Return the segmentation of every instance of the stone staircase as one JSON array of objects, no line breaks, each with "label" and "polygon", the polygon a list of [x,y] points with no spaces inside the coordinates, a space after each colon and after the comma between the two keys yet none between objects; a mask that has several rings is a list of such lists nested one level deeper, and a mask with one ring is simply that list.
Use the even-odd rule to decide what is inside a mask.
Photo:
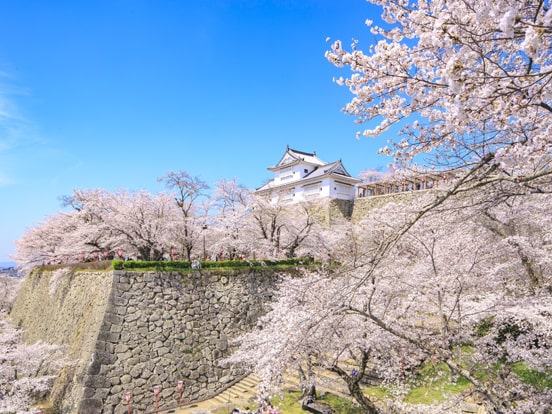
[{"label": "stone staircase", "polygon": [[259,383],[259,379],[256,375],[252,374],[235,383],[224,391],[211,399],[216,404],[223,406],[232,407],[235,405],[240,407],[244,407],[249,403],[256,408],[256,403],[255,399],[257,392],[257,387]]},{"label": "stone staircase", "polygon": [[[252,374],[233,384],[224,391],[208,400],[202,401],[178,408],[164,411],[160,411],[161,413],[190,414],[209,414],[216,410],[224,410],[229,412],[235,407],[243,409],[249,406],[253,412],[257,407],[257,390],[260,380],[256,375]],[[330,391],[335,394],[345,396],[346,392],[343,383],[338,380],[336,375],[326,371],[320,378],[316,385],[318,392]],[[300,390],[300,382],[298,376],[291,376],[286,379],[285,390]]]},{"label": "stone staircase", "polygon": [[259,378],[254,375],[250,375],[233,384],[223,392],[207,400],[194,403],[182,407],[164,411],[160,411],[161,413],[192,414],[209,414],[216,410],[224,410],[229,412],[235,407],[244,408],[248,406],[255,410],[257,406],[255,399],[259,382]]}]

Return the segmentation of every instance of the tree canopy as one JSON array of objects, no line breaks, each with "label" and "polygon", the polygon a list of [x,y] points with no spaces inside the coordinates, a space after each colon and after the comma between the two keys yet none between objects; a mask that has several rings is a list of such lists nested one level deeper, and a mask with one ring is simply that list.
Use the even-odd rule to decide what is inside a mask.
[{"label": "tree canopy", "polygon": [[[377,413],[383,409],[357,387],[370,375],[399,385],[399,394],[388,404],[409,412],[452,412],[462,410],[454,398],[440,405],[407,408],[401,400],[407,386],[403,381],[405,368],[413,373],[429,361],[445,364],[453,374],[468,380],[474,392],[479,392],[488,408],[497,412],[534,413],[552,405],[550,385],[529,383],[513,371],[514,364],[522,364],[530,371],[549,378],[552,368],[550,357],[552,304],[549,230],[552,205],[550,175],[552,116],[552,12],[549,1],[477,1],[455,0],[445,1],[371,0],[382,8],[382,26],[366,21],[374,41],[363,52],[360,41],[355,40],[348,51],[338,39],[325,56],[332,64],[350,69],[350,74],[335,80],[349,89],[353,97],[343,110],[366,128],[357,135],[389,138],[380,151],[393,157],[395,169],[414,172],[438,166],[449,170],[455,177],[444,190],[427,192],[408,202],[393,202],[370,212],[362,223],[347,227],[348,241],[332,247],[344,253],[338,269],[310,273],[300,280],[284,279],[271,312],[261,319],[258,329],[239,339],[240,348],[227,362],[247,364],[264,378],[267,391],[279,388],[282,376],[294,370],[309,371],[315,366],[337,373],[366,412]],[[345,373],[352,364],[360,374],[353,378]],[[388,136],[396,125],[399,131],[397,138]],[[317,381],[314,376],[304,376],[306,381]]]},{"label": "tree canopy", "polygon": [[357,122],[369,126],[358,135],[379,136],[397,122],[402,125],[401,139],[381,149],[403,163],[419,154],[432,152],[440,155],[439,161],[456,166],[471,166],[483,160],[499,163],[502,169],[518,175],[529,174],[543,155],[547,160],[551,150],[552,86],[552,14],[549,1],[539,0],[425,1],[371,0],[382,8],[383,27],[376,26],[368,19],[366,23],[375,39],[366,52],[357,48],[361,45],[355,41],[348,52],[340,41],[335,41],[326,56],[334,65],[351,68],[350,77],[335,79],[339,84],[346,85],[354,96],[343,110],[357,118]]}]

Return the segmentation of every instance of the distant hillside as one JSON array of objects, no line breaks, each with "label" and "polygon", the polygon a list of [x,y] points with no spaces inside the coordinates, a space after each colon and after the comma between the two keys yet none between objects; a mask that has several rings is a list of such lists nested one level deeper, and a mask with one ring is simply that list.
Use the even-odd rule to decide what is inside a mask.
[{"label": "distant hillside", "polygon": [[15,268],[15,263],[11,262],[0,262],[0,276],[20,277],[16,269]]},{"label": "distant hillside", "polygon": [[14,262],[0,262],[0,269],[6,269],[11,268],[16,266],[16,263]]}]

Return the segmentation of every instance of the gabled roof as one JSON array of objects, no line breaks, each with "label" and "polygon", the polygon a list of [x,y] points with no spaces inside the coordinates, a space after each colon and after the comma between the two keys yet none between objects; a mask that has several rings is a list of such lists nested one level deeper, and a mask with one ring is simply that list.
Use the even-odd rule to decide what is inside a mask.
[{"label": "gabled roof", "polygon": [[331,175],[341,176],[348,184],[353,185],[362,181],[362,180],[351,176],[344,167],[341,160],[318,166],[312,171],[299,180],[287,182],[283,184],[276,184],[273,178],[260,187],[255,190],[260,191],[277,188],[281,188],[298,185],[308,185],[317,182],[316,179],[321,179],[326,176]]},{"label": "gabled roof", "polygon": [[[309,179],[317,177],[321,177],[326,175],[333,174],[342,175],[343,177],[354,178],[347,172],[340,160],[334,162],[326,164],[319,167],[316,167],[313,171],[306,175],[303,179]],[[362,180],[358,179],[359,183]]]},{"label": "gabled roof", "polygon": [[275,180],[274,179],[270,179],[264,184],[260,187],[256,188],[255,191],[259,191],[271,189],[276,187],[278,186],[274,185]]},{"label": "gabled roof", "polygon": [[272,167],[268,167],[268,170],[273,171],[296,164],[301,162],[313,165],[325,165],[326,163],[317,157],[315,152],[311,153],[304,152],[292,149],[287,146],[286,151],[280,160],[276,165]]}]

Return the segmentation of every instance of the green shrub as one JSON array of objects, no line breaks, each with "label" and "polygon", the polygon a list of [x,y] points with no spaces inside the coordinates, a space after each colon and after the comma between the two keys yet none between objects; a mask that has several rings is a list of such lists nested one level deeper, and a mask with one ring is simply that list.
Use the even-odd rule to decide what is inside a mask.
[{"label": "green shrub", "polygon": [[249,267],[250,263],[246,261],[234,260],[225,260],[223,261],[211,261],[201,262],[201,268],[238,268]]},{"label": "green shrub", "polygon": [[[269,260],[236,260],[214,261],[205,261],[200,264],[202,269],[224,268],[227,269],[236,269],[252,267],[264,267],[287,266],[307,265],[315,263],[312,258],[294,258],[275,261]],[[112,268],[115,270],[131,270],[144,271],[148,270],[161,271],[180,271],[193,269],[189,261],[131,261],[112,260]]]},{"label": "green shrub", "polygon": [[129,261],[113,260],[112,265],[114,270],[153,270],[162,271],[183,270],[187,270],[191,268],[190,262],[184,261]]}]

